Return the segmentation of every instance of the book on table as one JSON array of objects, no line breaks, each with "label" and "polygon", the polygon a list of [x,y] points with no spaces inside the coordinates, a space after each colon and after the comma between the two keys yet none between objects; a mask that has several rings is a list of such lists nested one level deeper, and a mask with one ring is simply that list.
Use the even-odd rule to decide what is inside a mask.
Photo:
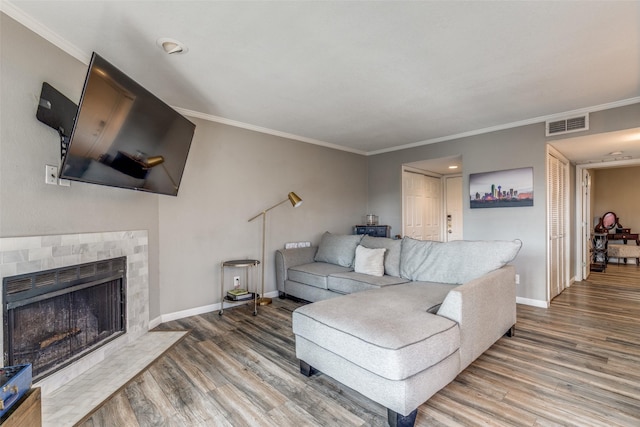
[{"label": "book on table", "polygon": [[249,293],[247,289],[241,288],[236,288],[231,290],[230,289],[227,293],[231,296],[238,296],[245,295]]},{"label": "book on table", "polygon": [[253,299],[255,294],[253,293],[248,293],[243,295],[242,295],[232,298],[233,301],[244,301],[251,300]]},{"label": "book on table", "polygon": [[227,298],[230,300],[236,301],[240,301],[249,300],[254,298],[254,293],[248,292],[247,290],[243,289],[235,289],[227,292]]}]

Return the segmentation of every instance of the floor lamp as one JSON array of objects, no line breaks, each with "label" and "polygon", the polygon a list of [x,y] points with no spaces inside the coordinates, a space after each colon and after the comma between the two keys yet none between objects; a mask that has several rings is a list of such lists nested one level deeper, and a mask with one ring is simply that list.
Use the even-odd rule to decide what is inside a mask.
[{"label": "floor lamp", "polygon": [[288,193],[288,198],[264,210],[260,213],[253,217],[248,220],[248,223],[256,219],[261,216],[263,220],[262,231],[262,256],[261,258],[262,274],[261,292],[259,302],[260,306],[271,304],[272,301],[271,298],[265,298],[264,295],[265,261],[265,257],[266,213],[271,210],[279,206],[289,200],[294,208],[299,207],[302,203],[302,199],[297,195],[293,192]]}]

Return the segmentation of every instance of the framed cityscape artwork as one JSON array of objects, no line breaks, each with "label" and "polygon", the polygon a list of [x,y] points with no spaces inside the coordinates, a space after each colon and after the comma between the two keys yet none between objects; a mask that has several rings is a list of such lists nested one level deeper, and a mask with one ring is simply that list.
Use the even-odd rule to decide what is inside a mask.
[{"label": "framed cityscape artwork", "polygon": [[527,206],[533,206],[534,199],[533,190],[533,167],[506,170],[472,174],[471,173],[469,178],[470,192],[470,208],[526,207]]}]

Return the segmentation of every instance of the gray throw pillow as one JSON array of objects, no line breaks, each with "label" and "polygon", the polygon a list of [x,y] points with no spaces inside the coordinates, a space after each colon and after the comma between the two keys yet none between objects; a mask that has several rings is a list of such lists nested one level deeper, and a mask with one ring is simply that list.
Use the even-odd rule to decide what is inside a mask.
[{"label": "gray throw pillow", "polygon": [[391,276],[400,277],[400,260],[402,240],[383,237],[375,237],[364,235],[360,244],[367,248],[375,249],[382,248],[386,249],[384,257],[384,264],[385,274]]},{"label": "gray throw pillow", "polygon": [[362,235],[336,235],[326,231],[323,235],[317,251],[314,260],[318,262],[324,262],[338,265],[346,267],[352,267],[354,262],[355,250],[362,238]]},{"label": "gray throw pillow", "polygon": [[449,242],[421,241],[405,237],[402,242],[401,255],[401,277],[411,280],[424,281],[453,284],[462,284],[502,267],[515,259],[522,245],[521,240],[507,241],[455,241]]}]

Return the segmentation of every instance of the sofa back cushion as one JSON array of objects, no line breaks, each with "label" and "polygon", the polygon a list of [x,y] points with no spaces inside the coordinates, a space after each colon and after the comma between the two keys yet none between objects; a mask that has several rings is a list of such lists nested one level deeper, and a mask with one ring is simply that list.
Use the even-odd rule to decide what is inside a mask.
[{"label": "sofa back cushion", "polygon": [[512,261],[518,253],[522,244],[521,240],[507,241],[454,241],[450,242],[422,241],[406,237],[402,240],[400,269],[401,277],[415,281],[426,281],[453,284],[462,284],[502,267]]},{"label": "sofa back cushion", "polygon": [[386,275],[400,277],[400,260],[402,240],[382,237],[375,237],[364,235],[360,244],[367,248],[375,249],[382,248],[386,249],[384,257],[384,271]]},{"label": "sofa back cushion", "polygon": [[336,235],[326,231],[323,235],[317,251],[314,260],[318,262],[324,262],[339,265],[345,267],[352,267],[354,262],[355,250],[362,238],[362,235]]}]

